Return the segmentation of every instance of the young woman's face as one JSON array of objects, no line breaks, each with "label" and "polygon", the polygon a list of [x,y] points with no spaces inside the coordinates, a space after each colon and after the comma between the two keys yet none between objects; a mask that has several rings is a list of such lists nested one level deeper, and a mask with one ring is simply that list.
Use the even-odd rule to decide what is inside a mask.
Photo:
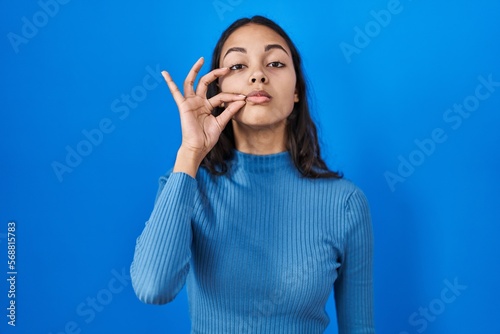
[{"label": "young woman's face", "polygon": [[298,96],[296,92],[296,76],[290,51],[284,39],[270,28],[255,24],[248,24],[238,29],[232,33],[223,45],[219,67],[230,67],[230,72],[219,80],[221,92],[239,93],[247,96],[246,105],[234,116],[233,120],[242,124],[254,127],[271,127],[284,125],[293,108],[295,102],[298,102]]}]

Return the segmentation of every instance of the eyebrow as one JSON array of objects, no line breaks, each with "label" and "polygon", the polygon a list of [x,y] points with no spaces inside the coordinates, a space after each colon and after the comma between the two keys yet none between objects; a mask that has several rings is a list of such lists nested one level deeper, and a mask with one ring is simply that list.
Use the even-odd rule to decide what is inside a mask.
[{"label": "eyebrow", "polygon": [[288,53],[281,45],[277,44],[270,44],[265,46],[265,52],[267,52],[273,49],[280,49],[286,53],[288,56]]},{"label": "eyebrow", "polygon": [[[286,53],[288,56],[288,52],[284,49],[284,47],[278,44],[269,44],[265,46],[264,51],[267,52],[273,49],[280,49]],[[245,48],[239,47],[233,47],[228,49],[223,58],[224,58],[231,52],[240,52],[246,54],[247,52]]]}]

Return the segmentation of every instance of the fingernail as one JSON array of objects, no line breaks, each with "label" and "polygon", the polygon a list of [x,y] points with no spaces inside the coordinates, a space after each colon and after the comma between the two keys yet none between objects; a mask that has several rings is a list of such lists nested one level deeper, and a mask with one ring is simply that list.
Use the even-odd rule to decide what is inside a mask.
[{"label": "fingernail", "polygon": [[241,97],[246,97],[246,95],[241,94],[237,95]]}]

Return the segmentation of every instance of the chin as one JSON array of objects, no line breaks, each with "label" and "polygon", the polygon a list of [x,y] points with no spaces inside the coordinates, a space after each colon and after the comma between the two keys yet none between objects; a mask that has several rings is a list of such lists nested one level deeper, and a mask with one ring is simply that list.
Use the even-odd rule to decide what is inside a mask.
[{"label": "chin", "polygon": [[234,121],[242,125],[253,127],[267,127],[280,124],[282,123],[286,123],[286,119],[289,115],[281,115],[280,110],[276,110],[275,108],[268,105],[254,105],[246,104],[233,118]]},{"label": "chin", "polygon": [[275,127],[281,124],[286,124],[286,121],[273,118],[265,117],[234,117],[233,120],[233,127],[235,122],[240,126],[248,127],[252,128],[257,129],[261,128],[262,129],[273,127]]},{"label": "chin", "polygon": [[246,105],[234,116],[234,120],[241,124],[250,125],[264,125],[272,122],[271,111],[270,109],[260,105],[254,106]]}]

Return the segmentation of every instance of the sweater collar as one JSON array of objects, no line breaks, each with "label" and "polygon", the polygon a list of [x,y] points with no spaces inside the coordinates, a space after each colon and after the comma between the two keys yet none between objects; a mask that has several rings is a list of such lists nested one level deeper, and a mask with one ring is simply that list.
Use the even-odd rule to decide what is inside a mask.
[{"label": "sweater collar", "polygon": [[246,171],[260,173],[272,172],[276,172],[286,167],[293,167],[293,162],[288,151],[273,154],[265,155],[257,155],[245,153],[241,152],[237,150],[234,150],[234,156],[232,162],[233,165]]}]

